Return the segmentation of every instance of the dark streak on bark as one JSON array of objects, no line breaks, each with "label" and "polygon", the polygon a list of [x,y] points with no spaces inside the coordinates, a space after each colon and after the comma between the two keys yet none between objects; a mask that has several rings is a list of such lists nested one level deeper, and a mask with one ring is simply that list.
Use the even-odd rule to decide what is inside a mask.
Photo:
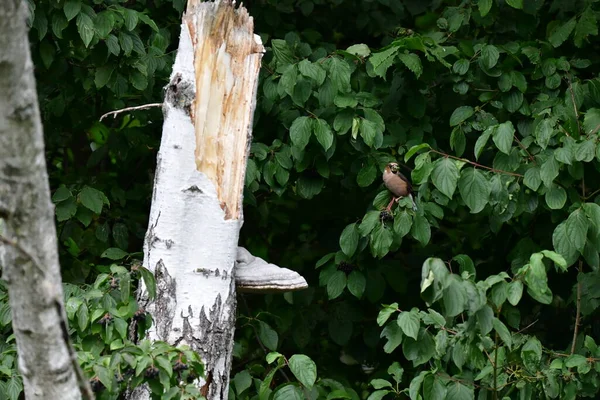
[{"label": "dark streak on bark", "polygon": [[[203,336],[195,339],[193,346],[194,350],[198,351],[206,366],[212,366],[217,365],[217,360],[222,356],[221,352],[228,348],[233,341],[235,325],[235,309],[236,305],[235,286],[235,282],[232,280],[229,294],[225,301],[218,295],[215,303],[207,315],[204,307],[202,307],[199,317],[199,326],[196,332],[202,332]],[[231,368],[231,357],[225,361],[224,375],[210,369],[206,369],[206,385],[208,394],[207,398],[214,399],[227,399],[229,376],[227,375]]]},{"label": "dark streak on bark", "polygon": [[156,285],[156,299],[154,302],[154,315],[163,314],[157,318],[155,317],[157,333],[161,340],[168,341],[169,334],[171,331],[175,308],[176,304],[174,302],[177,297],[176,294],[176,282],[170,275],[161,258],[158,262],[155,269]]},{"label": "dark streak on bark", "polygon": [[187,115],[190,115],[192,104],[195,98],[195,92],[193,83],[188,81],[184,81],[180,73],[176,73],[173,77],[165,89],[165,101],[173,106],[173,107],[184,110]]}]

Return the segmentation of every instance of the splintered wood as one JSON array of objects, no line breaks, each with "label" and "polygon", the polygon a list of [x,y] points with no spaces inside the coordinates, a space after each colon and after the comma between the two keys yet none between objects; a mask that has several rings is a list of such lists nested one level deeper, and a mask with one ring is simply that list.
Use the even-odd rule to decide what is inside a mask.
[{"label": "splintered wood", "polygon": [[196,97],[190,113],[195,127],[196,141],[195,158],[197,170],[205,174],[215,185],[218,197],[226,219],[238,219],[240,215],[245,171],[249,147],[251,142],[251,127],[255,104],[255,94],[257,86],[260,63],[264,49],[259,37],[253,33],[253,21],[244,7],[235,8],[235,3],[230,1],[202,2],[198,0],[189,0],[186,14],[183,19],[189,30],[194,48],[194,64],[196,83]]}]

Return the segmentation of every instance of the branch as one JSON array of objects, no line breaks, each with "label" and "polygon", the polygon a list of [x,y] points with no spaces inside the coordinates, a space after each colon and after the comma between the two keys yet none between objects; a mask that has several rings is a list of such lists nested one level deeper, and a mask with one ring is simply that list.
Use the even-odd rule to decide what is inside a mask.
[{"label": "branch", "polygon": [[514,139],[519,145],[527,154],[529,158],[535,166],[537,163],[534,157],[521,142],[515,135]]},{"label": "branch", "polygon": [[129,107],[109,112],[101,116],[99,120],[101,121],[108,116],[113,115],[113,118],[116,118],[117,115],[124,112],[129,111],[148,109],[156,107],[160,107],[164,104],[162,103],[149,103],[151,104],[147,104],[139,106]]},{"label": "branch", "polygon": [[[77,359],[77,354],[72,344],[68,330],[67,318],[63,303],[59,297],[54,299],[54,306],[57,313],[63,340],[67,348],[72,367],[76,376],[77,381],[83,400],[92,400],[95,398],[91,389],[89,382],[85,377],[81,369]],[[3,243],[14,248],[34,264],[34,266],[45,276],[45,271],[35,257],[18,243],[18,242],[0,235],[0,243]]]},{"label": "branch", "polygon": [[430,149],[430,151],[446,157],[458,160],[473,165],[473,166],[488,170],[492,172],[497,173],[504,174],[517,177],[523,177],[523,175],[516,173],[506,171],[492,168],[469,160],[464,158],[454,156],[438,151],[434,149]]},{"label": "branch", "polygon": [[580,259],[579,263],[577,281],[577,287],[576,310],[576,316],[570,355],[574,354],[576,345],[577,338],[579,331],[580,322],[581,316],[581,307],[582,287],[580,278],[582,273],[583,267],[583,263]]},{"label": "branch", "polygon": [[567,71],[567,79],[568,87],[570,92],[570,96],[572,101],[573,107],[578,128],[578,132],[581,133],[581,128],[579,119],[579,115],[576,103],[573,89],[571,81],[570,75]]}]

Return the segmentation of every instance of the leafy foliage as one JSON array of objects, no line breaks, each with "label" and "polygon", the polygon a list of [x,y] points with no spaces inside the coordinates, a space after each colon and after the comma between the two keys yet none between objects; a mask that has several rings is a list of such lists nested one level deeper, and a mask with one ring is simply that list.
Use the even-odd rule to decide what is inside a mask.
[{"label": "leafy foliage", "polygon": [[[252,148],[246,174],[245,221],[240,241],[255,254],[301,272],[311,289],[281,296],[244,297],[237,326],[230,399],[393,399],[577,398],[598,396],[600,276],[600,218],[599,177],[600,86],[596,45],[598,5],[593,1],[521,0],[436,1],[268,0],[248,4],[267,49],[261,74]],[[107,122],[97,121],[102,112],[161,99],[160,87],[166,83],[184,1],[96,2],[70,0],[58,3],[32,2],[31,34],[46,135],[47,154],[60,237],[63,275],[72,286],[67,304],[81,303],[69,320],[80,343],[93,342],[98,354],[83,346],[79,357],[88,372],[114,394],[122,387],[100,369],[160,358],[157,392],[175,387],[167,366],[188,352],[142,343],[132,351],[113,322],[111,331],[92,329],[109,309],[88,297],[96,284],[123,309],[111,315],[129,323],[136,308],[120,294],[128,273],[110,263],[128,264],[140,249],[147,222],[152,168],[161,128],[157,111],[136,112]],[[401,199],[387,211],[391,197],[379,178],[388,162],[400,162],[403,173],[411,178],[417,210],[410,199]],[[14,342],[3,344],[0,390],[14,398],[21,389],[15,368]],[[2,297],[0,315],[3,338],[9,338],[6,302]],[[136,371],[127,382],[140,383],[141,375]],[[77,317],[85,303],[90,317]],[[119,288],[105,288],[117,276]]]}]

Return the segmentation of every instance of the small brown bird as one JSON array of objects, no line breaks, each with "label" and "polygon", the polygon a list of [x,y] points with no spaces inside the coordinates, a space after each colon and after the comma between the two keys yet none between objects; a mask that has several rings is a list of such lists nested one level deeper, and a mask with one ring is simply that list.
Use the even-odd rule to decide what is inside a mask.
[{"label": "small brown bird", "polygon": [[416,204],[412,195],[413,190],[410,182],[399,170],[399,165],[396,163],[388,163],[383,174],[383,180],[386,187],[391,192],[393,196],[391,201],[385,210],[390,211],[394,201],[398,201],[402,197],[410,197],[413,203],[413,210],[417,210]]}]

